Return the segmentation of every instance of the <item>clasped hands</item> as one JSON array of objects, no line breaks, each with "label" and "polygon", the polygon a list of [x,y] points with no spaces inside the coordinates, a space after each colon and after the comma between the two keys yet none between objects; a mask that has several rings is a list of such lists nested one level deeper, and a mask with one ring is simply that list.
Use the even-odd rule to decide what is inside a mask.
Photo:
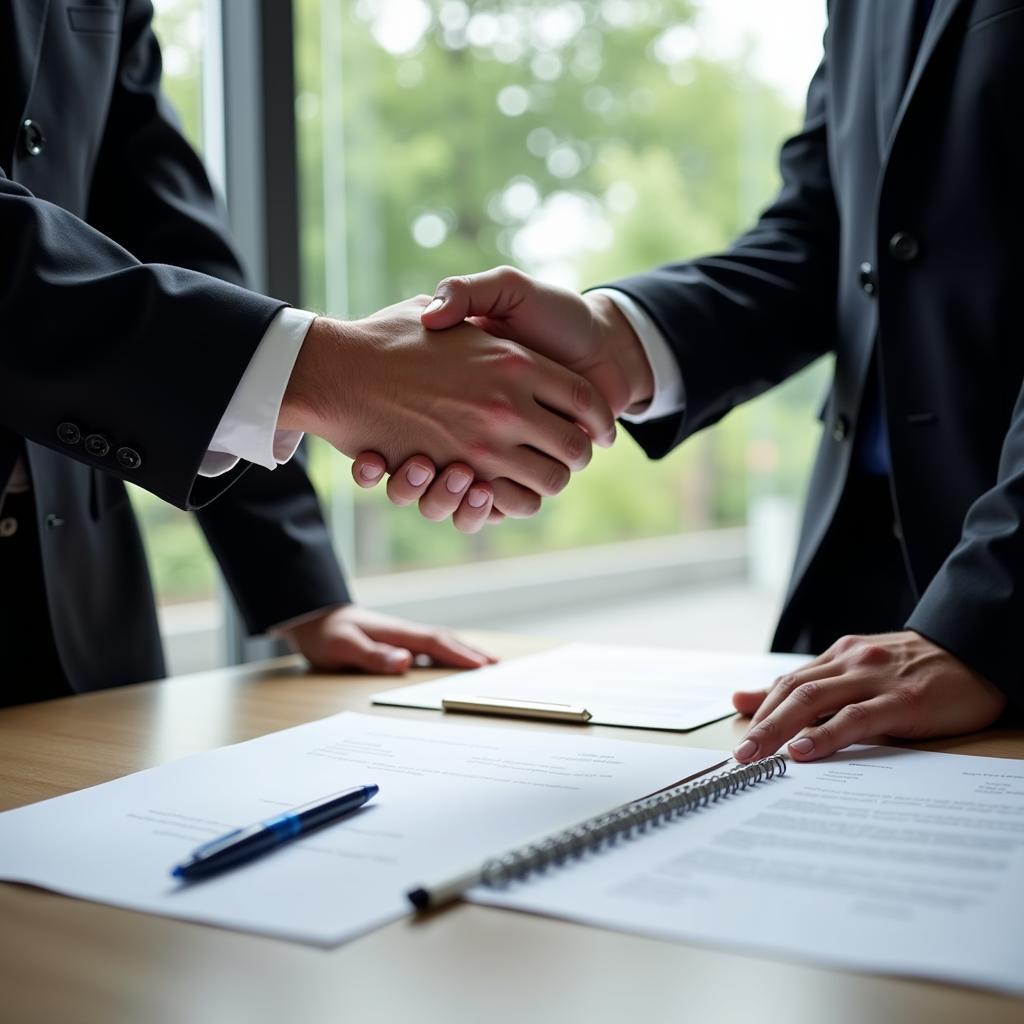
[{"label": "clasped hands", "polygon": [[[457,528],[473,533],[490,520],[534,515],[543,497],[557,494],[591,458],[593,442],[608,447],[615,438],[614,417],[651,399],[654,381],[639,339],[614,303],[600,293],[583,296],[533,280],[510,267],[443,281],[433,298],[419,297],[352,324],[318,320],[302,351],[282,410],[281,425],[321,434],[354,459],[353,474],[360,487],[374,486],[389,472],[388,496],[397,505],[419,501],[421,514],[435,521],[451,515]],[[770,755],[786,745],[795,760],[816,760],[851,744],[883,736],[915,739],[978,730],[995,721],[1007,703],[1001,691],[946,650],[912,630],[878,635],[845,637],[801,669],[777,680],[765,690],[734,694],[734,707],[753,720],[733,755],[743,763]]]},{"label": "clasped hands", "polygon": [[[504,346],[490,392],[470,417],[478,434],[452,463],[427,447],[424,438],[415,438],[409,456],[397,465],[379,450],[359,452],[353,463],[353,476],[361,487],[375,486],[390,471],[387,492],[395,505],[418,503],[422,516],[435,521],[451,516],[457,529],[474,533],[488,521],[533,516],[544,498],[564,489],[572,473],[590,462],[593,444],[609,446],[615,438],[614,416],[651,398],[653,382],[647,359],[633,330],[612,301],[601,295],[584,296],[536,281],[513,268],[503,267],[477,275],[445,279],[430,300],[422,296],[411,303],[439,351],[455,331],[464,333],[459,343],[481,347]],[[532,373],[547,385],[520,402],[508,389]],[[538,470],[529,479],[516,470],[518,461],[531,460]],[[497,444],[483,436],[489,429],[500,437]],[[513,458],[501,466],[501,455]],[[537,452],[548,460],[538,464]],[[538,442],[548,433],[548,443]]]}]

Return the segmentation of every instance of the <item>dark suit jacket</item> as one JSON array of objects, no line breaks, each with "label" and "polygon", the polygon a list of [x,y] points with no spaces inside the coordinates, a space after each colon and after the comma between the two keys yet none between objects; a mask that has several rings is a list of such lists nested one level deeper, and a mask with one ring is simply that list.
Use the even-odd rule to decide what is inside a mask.
[{"label": "dark suit jacket", "polygon": [[1024,664],[1017,631],[1024,622],[1024,309],[1021,293],[1024,262],[1024,0],[938,0],[909,77],[905,68],[916,4],[910,0],[832,0],[823,61],[811,84],[804,127],[781,151],[782,190],[754,228],[721,255],[670,266],[614,283],[642,304],[668,338],[680,363],[688,400],[685,413],[634,430],[648,454],[659,458],[689,435],[823,355],[836,353],[836,369],[788,596],[775,639],[776,648],[789,648],[814,603],[843,600],[839,586],[824,594],[812,567],[843,497],[873,352],[877,360],[892,457],[892,485],[912,586],[920,599],[908,623],[987,676],[1020,703],[1024,700]]},{"label": "dark suit jacket", "polygon": [[27,455],[36,503],[49,608],[59,655],[73,689],[87,690],[161,676],[163,668],[153,597],[137,528],[122,480],[130,480],[183,508],[195,509],[252,632],[325,605],[347,600],[347,593],[310,483],[298,459],[273,472],[242,467],[214,480],[196,476],[208,443],[253,353],[282,303],[246,290],[203,168],[159,92],[160,60],[148,0],[13,0],[0,49],[12,58],[9,102],[0,106],[15,113],[0,128],[0,488],[21,451]]}]

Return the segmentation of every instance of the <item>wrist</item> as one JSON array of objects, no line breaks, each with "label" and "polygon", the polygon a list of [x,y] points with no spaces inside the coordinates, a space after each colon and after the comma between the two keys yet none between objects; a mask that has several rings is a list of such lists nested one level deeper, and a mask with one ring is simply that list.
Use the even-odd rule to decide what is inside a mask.
[{"label": "wrist", "polygon": [[[339,400],[338,388],[344,383],[337,372],[340,350],[352,343],[350,334],[354,325],[318,316],[310,326],[295,362],[282,402],[278,422],[278,429],[301,431],[321,436],[336,432],[338,415],[349,404]],[[346,370],[354,372],[351,361],[346,359]]]},{"label": "wrist", "polygon": [[340,610],[349,607],[352,602],[344,602],[325,606],[300,614],[275,625],[267,631],[270,635],[288,640],[295,644],[302,633],[306,632],[311,628],[319,628]]},{"label": "wrist", "polygon": [[650,403],[654,395],[654,375],[646,352],[635,330],[614,301],[609,296],[598,293],[589,293],[583,296],[591,312],[595,331],[600,340],[597,347],[601,354],[594,367],[595,376],[590,379],[601,390],[616,416],[638,410]]}]

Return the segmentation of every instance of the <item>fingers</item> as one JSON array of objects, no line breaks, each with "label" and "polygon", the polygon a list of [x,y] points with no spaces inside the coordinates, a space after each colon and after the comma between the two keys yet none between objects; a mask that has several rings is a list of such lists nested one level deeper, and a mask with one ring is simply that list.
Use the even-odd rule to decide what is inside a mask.
[{"label": "fingers", "polygon": [[458,668],[477,668],[498,661],[495,657],[467,643],[448,631],[401,624],[395,624],[379,628],[372,628],[368,631],[375,639],[406,648],[417,654],[426,655],[439,665]]},{"label": "fingers", "polygon": [[[872,741],[881,734],[910,738],[945,734],[990,724],[1006,704],[1003,696],[990,703],[990,684],[946,651],[910,630],[893,633],[843,637],[812,664],[779,680],[758,705],[751,728],[734,753],[743,763],[772,753],[787,742],[790,755],[798,760],[812,760],[830,755],[853,742]],[[738,704],[745,698],[756,699],[756,694],[736,694]]]},{"label": "fingers", "polygon": [[494,496],[489,484],[482,482],[476,482],[470,486],[453,516],[453,523],[460,532],[471,534],[478,532],[488,521],[492,509]]},{"label": "fingers", "polygon": [[[438,522],[452,515],[455,526],[462,532],[476,533],[487,523],[499,522],[505,518],[530,518],[540,510],[542,498],[538,493],[506,478],[489,482],[473,481],[474,471],[462,462],[450,465],[438,476],[435,466],[426,456],[418,455],[409,459],[388,478],[387,493],[392,504],[404,507],[419,501],[425,518]],[[370,488],[383,477],[387,467],[383,457],[373,452],[363,452],[353,462],[353,478],[364,488]],[[539,463],[527,452],[522,462],[535,471],[552,473],[551,484],[561,490],[567,475],[556,464]]]},{"label": "fingers", "polygon": [[845,707],[824,723],[807,729],[789,744],[789,753],[797,760],[813,760],[828,756],[849,745],[885,734],[899,734],[905,710],[905,702],[897,693],[889,693]]},{"label": "fingers", "polygon": [[446,278],[436,287],[434,297],[421,314],[421,322],[429,329],[443,329],[453,326],[471,316],[501,319],[515,310],[532,289],[532,283],[528,276],[513,268],[505,266],[474,275]]},{"label": "fingers", "polygon": [[[494,519],[494,491],[488,482],[474,480],[473,470],[465,463],[456,463],[446,467],[439,477],[433,463],[424,456],[420,455],[407,460],[388,480],[387,491],[390,501],[397,506],[407,506],[419,500],[422,514],[431,521],[439,521],[451,516],[457,529],[466,533],[476,533],[489,521],[497,521],[505,517],[499,511]],[[358,458],[375,469],[384,461],[374,453],[364,453]]]},{"label": "fingers", "polygon": [[379,454],[375,452],[361,452],[352,463],[352,474],[355,481],[361,488],[372,488],[382,479],[387,468],[386,460]]},{"label": "fingers", "polygon": [[734,708],[741,714],[745,716],[750,716],[754,715],[770,691],[766,689],[757,691],[738,691],[733,694],[732,699]]},{"label": "fingers", "polygon": [[440,631],[428,635],[419,645],[421,649],[418,653],[426,653],[436,664],[458,668],[475,668],[490,664],[496,663],[496,658],[464,642],[452,634]]},{"label": "fingers", "polygon": [[536,371],[533,377],[535,399],[550,410],[583,427],[596,444],[609,448],[614,442],[616,435],[615,420],[608,403],[589,381],[559,364],[539,354],[535,354]]},{"label": "fingers", "polygon": [[842,708],[839,714],[850,713],[849,705],[856,706],[859,701],[875,696],[878,688],[862,676],[852,674],[804,682],[791,691],[778,707],[749,729],[744,739],[733,753],[738,761],[747,762],[775,753],[778,749],[807,727],[816,725],[821,717]]},{"label": "fingers", "polygon": [[780,677],[774,683],[754,713],[752,719],[752,726],[760,723],[765,717],[773,712],[790,694],[803,684],[840,674],[839,668],[831,659],[825,660],[825,654],[796,671]]},{"label": "fingers", "polygon": [[519,446],[502,457],[502,465],[507,476],[522,487],[543,496],[553,496],[561,492],[569,482],[571,475],[570,471],[562,462],[525,446]]},{"label": "fingers", "polygon": [[474,471],[465,463],[453,463],[444,469],[419,500],[419,508],[421,515],[432,521],[440,521],[455,513],[467,494],[474,479]]},{"label": "fingers", "polygon": [[542,500],[539,494],[504,477],[491,481],[494,497],[492,513],[492,522],[495,513],[512,518],[530,518],[540,510]]},{"label": "fingers", "polygon": [[387,485],[388,499],[397,506],[406,506],[419,500],[427,490],[436,475],[436,470],[432,462],[424,456],[418,455],[409,459],[390,476]]},{"label": "fingers", "polygon": [[404,647],[371,639],[363,630],[353,625],[341,628],[330,639],[323,658],[310,659],[315,668],[338,670],[352,668],[359,669],[372,674],[397,675],[406,672],[412,665],[412,652]]},{"label": "fingers", "polygon": [[592,443],[587,434],[574,423],[539,406],[536,414],[525,422],[526,431],[523,437],[523,443],[530,445],[575,472],[583,469],[590,463],[592,456]]}]

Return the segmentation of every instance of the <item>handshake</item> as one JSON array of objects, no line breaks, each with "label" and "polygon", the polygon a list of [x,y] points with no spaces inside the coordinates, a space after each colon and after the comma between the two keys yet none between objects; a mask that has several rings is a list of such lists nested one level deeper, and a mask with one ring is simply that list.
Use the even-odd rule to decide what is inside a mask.
[{"label": "handshake", "polygon": [[458,529],[476,533],[487,521],[535,515],[543,497],[560,493],[573,472],[589,464],[593,443],[607,448],[615,439],[615,417],[652,399],[653,375],[638,337],[613,301],[599,293],[584,296],[534,280],[506,266],[477,275],[445,279],[432,297],[413,298],[351,323],[318,317],[303,344],[281,406],[279,428],[315,433],[354,459],[353,474],[360,487],[373,486],[389,473],[388,496],[396,505],[418,502],[427,519],[440,520],[451,514]]}]

